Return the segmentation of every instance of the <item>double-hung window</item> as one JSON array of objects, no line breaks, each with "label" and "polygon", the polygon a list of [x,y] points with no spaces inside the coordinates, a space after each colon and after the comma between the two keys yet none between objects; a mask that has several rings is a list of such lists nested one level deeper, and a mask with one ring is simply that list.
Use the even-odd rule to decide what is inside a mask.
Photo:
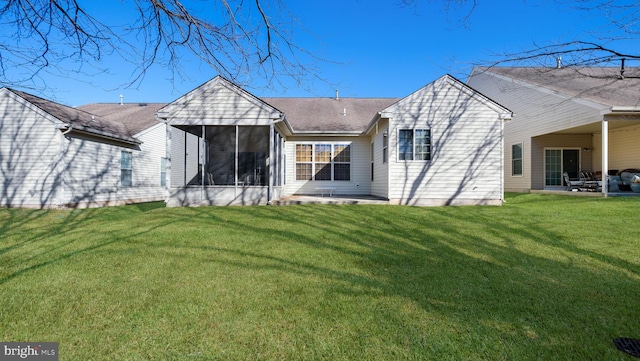
[{"label": "double-hung window", "polygon": [[121,170],[121,186],[128,187],[132,186],[132,153],[128,151],[121,151],[121,160],[120,164]]},{"label": "double-hung window", "polygon": [[374,144],[373,141],[370,145],[370,160],[371,170],[370,168],[371,174],[371,181],[374,181],[374,159],[375,153]]},{"label": "double-hung window", "polygon": [[334,173],[333,180],[340,181],[350,181],[350,161],[350,145],[342,144],[333,145],[334,149],[334,153],[333,162]]},{"label": "double-hung window", "polygon": [[167,172],[166,174],[167,168],[167,158],[163,157],[161,158],[160,175],[160,184],[162,187],[166,186],[166,180]]},{"label": "double-hung window", "polygon": [[431,138],[429,129],[400,129],[398,135],[398,160],[431,160]]},{"label": "double-hung window", "polygon": [[313,143],[311,144],[296,144],[296,180],[310,181],[350,181],[351,167],[350,144]]},{"label": "double-hung window", "polygon": [[387,163],[388,157],[388,135],[386,130],[385,133],[383,135],[383,163]]},{"label": "double-hung window", "polygon": [[296,180],[313,180],[313,145],[309,144],[296,144]]},{"label": "double-hung window", "polygon": [[512,156],[512,176],[523,176],[523,146],[522,142],[517,144],[513,144],[512,147],[511,158]]}]

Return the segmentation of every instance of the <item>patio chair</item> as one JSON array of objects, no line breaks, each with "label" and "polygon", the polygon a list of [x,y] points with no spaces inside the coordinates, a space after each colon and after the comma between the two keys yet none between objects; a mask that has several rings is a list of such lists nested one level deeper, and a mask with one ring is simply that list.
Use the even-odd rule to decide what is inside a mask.
[{"label": "patio chair", "polygon": [[595,173],[591,172],[581,172],[580,175],[580,180],[582,183],[582,188],[589,191],[595,191],[601,188],[601,181],[598,181],[595,176]]},{"label": "patio chair", "polygon": [[563,175],[565,183],[565,189],[568,191],[573,191],[574,189],[579,190],[583,187],[584,182],[580,180],[571,180],[567,172],[564,172]]}]

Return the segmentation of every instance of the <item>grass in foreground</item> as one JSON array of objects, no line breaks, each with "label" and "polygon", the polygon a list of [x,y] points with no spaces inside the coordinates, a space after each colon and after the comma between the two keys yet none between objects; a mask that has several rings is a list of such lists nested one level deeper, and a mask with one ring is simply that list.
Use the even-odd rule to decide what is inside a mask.
[{"label": "grass in foreground", "polygon": [[316,205],[281,207],[163,208],[161,203],[86,210],[44,211],[0,209],[0,341],[59,341],[61,360],[351,359],[356,360],[424,359],[437,360],[622,360],[631,358],[613,348],[613,337],[640,337],[640,252],[637,228],[640,223],[640,198],[599,199],[541,195],[510,195],[503,207],[464,207],[422,208],[387,206],[346,206]]}]

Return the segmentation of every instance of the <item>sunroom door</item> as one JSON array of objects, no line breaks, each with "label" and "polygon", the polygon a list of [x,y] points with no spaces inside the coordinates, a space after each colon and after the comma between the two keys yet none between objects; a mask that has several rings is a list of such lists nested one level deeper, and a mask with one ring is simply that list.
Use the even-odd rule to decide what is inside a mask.
[{"label": "sunroom door", "polygon": [[563,173],[567,172],[572,179],[578,178],[579,168],[580,170],[579,153],[579,149],[562,149],[545,149],[545,187],[562,187],[564,184],[563,177]]}]

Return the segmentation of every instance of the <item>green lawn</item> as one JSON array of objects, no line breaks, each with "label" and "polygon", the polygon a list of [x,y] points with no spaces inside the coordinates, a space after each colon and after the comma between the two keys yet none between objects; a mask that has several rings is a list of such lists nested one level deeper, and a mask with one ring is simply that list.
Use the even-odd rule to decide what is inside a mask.
[{"label": "green lawn", "polygon": [[640,337],[640,198],[596,198],[509,194],[503,207],[450,207],[428,208],[370,205],[318,205],[165,209],[161,203],[83,210],[0,210],[0,341],[59,341],[60,360],[316,360],[632,360],[613,346],[614,337]]}]

